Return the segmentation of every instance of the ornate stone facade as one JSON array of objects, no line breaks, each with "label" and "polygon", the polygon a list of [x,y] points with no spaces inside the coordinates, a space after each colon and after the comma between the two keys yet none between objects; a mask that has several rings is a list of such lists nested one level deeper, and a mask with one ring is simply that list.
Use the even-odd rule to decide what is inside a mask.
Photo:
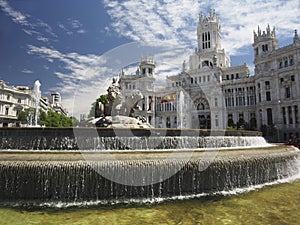
[{"label": "ornate stone facade", "polygon": [[300,97],[300,40],[295,30],[293,41],[290,45],[279,48],[274,27],[271,31],[269,25],[264,32],[259,28],[254,34],[254,56],[255,72],[254,76],[250,76],[250,70],[246,64],[235,66],[230,66],[230,58],[225,53],[221,46],[221,27],[219,17],[212,10],[208,16],[200,15],[197,31],[198,46],[190,57],[188,63],[183,62],[181,74],[173,76],[168,76],[166,80],[167,85],[165,89],[160,91],[154,91],[154,73],[155,65],[153,59],[142,59],[136,74],[132,75],[126,75],[122,71],[120,77],[123,96],[129,95],[131,90],[138,89],[142,91],[145,97],[140,104],[143,110],[141,114],[146,117],[148,122],[157,127],[168,127],[203,128],[223,129],[229,126],[258,130],[263,129],[270,139],[284,141],[294,137],[299,137],[300,133],[299,117]]}]

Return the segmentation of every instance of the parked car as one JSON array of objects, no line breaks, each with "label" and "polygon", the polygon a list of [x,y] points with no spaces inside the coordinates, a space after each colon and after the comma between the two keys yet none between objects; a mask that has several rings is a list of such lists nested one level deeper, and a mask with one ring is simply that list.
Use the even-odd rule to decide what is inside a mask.
[{"label": "parked car", "polygon": [[285,144],[289,145],[292,145],[300,149],[300,138],[296,138],[293,140],[291,140]]}]

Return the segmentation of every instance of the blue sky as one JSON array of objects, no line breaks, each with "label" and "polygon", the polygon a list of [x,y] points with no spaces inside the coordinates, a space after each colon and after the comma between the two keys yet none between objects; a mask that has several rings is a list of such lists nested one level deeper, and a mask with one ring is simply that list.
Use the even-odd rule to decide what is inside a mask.
[{"label": "blue sky", "polygon": [[179,1],[163,0],[158,1],[136,0],[117,1],[113,0],[89,0],[85,1],[75,0],[0,0],[0,78],[12,85],[25,85],[32,86],[35,80],[41,80],[43,95],[47,96],[52,90],[61,92],[64,104],[71,114],[88,113],[91,102],[100,94],[104,93],[112,77],[117,75],[121,68],[138,62],[142,55],[155,55],[155,59],[158,65],[156,77],[159,82],[163,81],[166,75],[176,74],[180,69],[182,62],[186,60],[196,46],[196,28],[200,11],[207,15],[210,8],[214,8],[219,15],[222,26],[222,46],[231,57],[233,66],[246,62],[253,69],[253,53],[252,49],[253,31],[259,25],[264,29],[268,24],[275,27],[280,46],[292,43],[294,28],[299,30],[300,8],[298,0],[244,0],[240,1],[218,0],[183,0]]}]

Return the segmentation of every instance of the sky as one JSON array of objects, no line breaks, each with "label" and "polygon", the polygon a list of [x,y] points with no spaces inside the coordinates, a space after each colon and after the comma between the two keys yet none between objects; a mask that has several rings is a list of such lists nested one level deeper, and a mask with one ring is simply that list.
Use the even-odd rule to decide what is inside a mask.
[{"label": "sky", "polygon": [[139,0],[88,0],[84,1],[76,0],[0,0],[0,79],[11,85],[23,85],[32,86],[36,80],[40,81],[43,96],[47,96],[53,91],[61,92],[63,104],[71,115],[78,117],[80,113],[88,113],[92,102],[101,94],[105,93],[113,77],[117,77],[123,66],[130,71],[131,66],[136,66],[142,56],[154,56],[157,65],[155,78],[160,86],[167,75],[176,75],[181,69],[182,62],[188,58],[197,46],[196,31],[200,11],[207,16],[210,9],[215,9],[221,21],[222,33],[222,46],[230,57],[232,66],[247,63],[253,75],[253,32],[259,26],[264,30],[268,24],[275,27],[280,47],[292,43],[295,28],[299,30],[300,12],[300,4],[298,0],[242,0],[238,1],[220,0],[161,0],[157,1]]}]

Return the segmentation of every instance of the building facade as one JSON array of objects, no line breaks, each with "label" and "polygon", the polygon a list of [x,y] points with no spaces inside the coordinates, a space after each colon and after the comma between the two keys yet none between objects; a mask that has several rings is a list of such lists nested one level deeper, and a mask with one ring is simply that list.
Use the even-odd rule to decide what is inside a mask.
[{"label": "building facade", "polygon": [[250,70],[246,64],[231,67],[230,60],[221,44],[221,26],[219,18],[214,11],[210,11],[209,16],[200,15],[197,30],[198,45],[194,52],[189,58],[188,63],[183,62],[181,73],[166,77],[166,87],[162,90],[155,90],[154,83],[155,64],[153,58],[142,59],[136,74],[127,75],[122,71],[120,75],[120,83],[122,88],[123,96],[128,96],[131,90],[138,89],[142,91],[145,97],[140,103],[142,110],[141,114],[155,127],[180,128],[222,129],[229,127],[235,127],[243,129],[263,130],[272,140],[283,141],[300,136],[299,116],[300,98],[300,40],[296,30],[291,44],[280,48],[278,42],[275,31],[268,26],[263,31],[259,28],[254,34],[254,62],[255,68],[254,75],[250,77]]},{"label": "building facade", "polygon": [[19,126],[20,124],[18,120],[17,120],[19,112],[23,111],[22,110],[22,109],[30,107],[34,107],[34,102],[31,97],[32,91],[29,87],[25,86],[15,86],[17,87],[7,85],[4,81],[0,81],[0,127],[6,127]]},{"label": "building facade", "polygon": [[[30,108],[36,108],[36,103],[33,97],[33,89],[27,86],[11,86],[7,85],[4,81],[0,81],[0,127],[14,127],[21,126],[20,121],[18,121],[18,115],[23,109]],[[51,101],[47,97],[41,96],[39,103],[39,107],[46,112],[50,109],[62,114],[67,115],[67,113],[61,103],[61,98],[59,92],[54,92],[56,93],[51,93]]]}]

